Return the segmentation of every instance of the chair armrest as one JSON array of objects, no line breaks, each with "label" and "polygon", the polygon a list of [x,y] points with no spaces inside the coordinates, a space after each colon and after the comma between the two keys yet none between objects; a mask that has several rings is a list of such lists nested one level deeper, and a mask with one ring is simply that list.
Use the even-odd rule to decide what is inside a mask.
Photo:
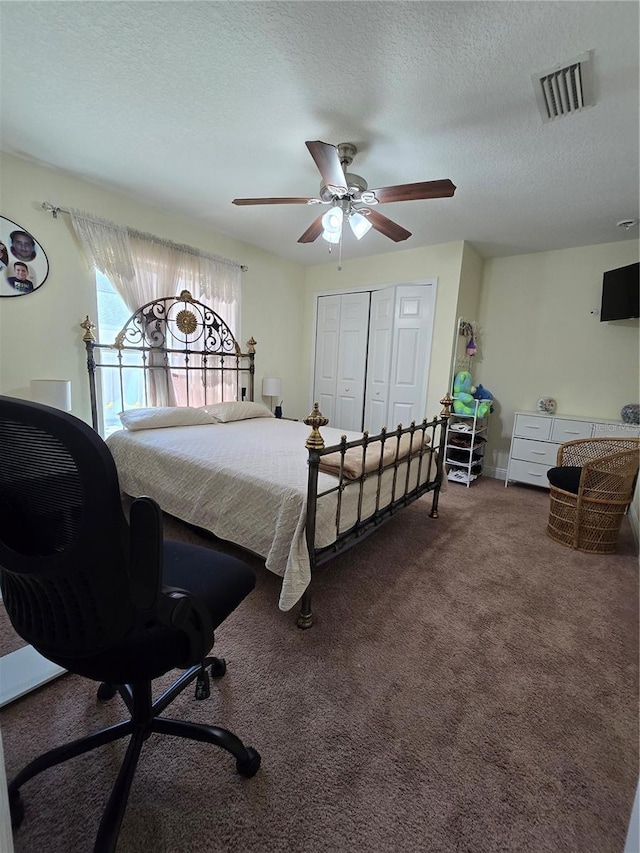
[{"label": "chair armrest", "polygon": [[639,458],[638,449],[632,449],[610,454],[593,460],[584,464],[580,485],[580,495],[597,496],[602,500],[614,503],[628,503],[632,501],[639,465]]},{"label": "chair armrest", "polygon": [[133,501],[130,510],[130,585],[132,597],[136,609],[147,614],[155,610],[158,599],[161,585],[163,565],[163,520],[161,508],[154,500],[148,497],[140,497]]},{"label": "chair armrest", "polygon": [[189,647],[187,657],[182,665],[186,668],[203,660],[211,649],[214,642],[214,628],[208,609],[198,597],[187,591],[172,587],[164,586],[158,599],[156,611],[158,622],[165,627],[182,632],[186,635]]},{"label": "chair armrest", "polygon": [[185,590],[172,587],[162,586],[163,556],[163,517],[159,505],[150,497],[140,497],[133,502],[130,512],[130,530],[131,590],[137,613],[137,621],[141,624],[156,622],[164,627],[183,633],[187,637],[188,651],[182,666],[186,668],[204,659],[212,647],[214,640],[213,625],[207,608],[198,597]]}]

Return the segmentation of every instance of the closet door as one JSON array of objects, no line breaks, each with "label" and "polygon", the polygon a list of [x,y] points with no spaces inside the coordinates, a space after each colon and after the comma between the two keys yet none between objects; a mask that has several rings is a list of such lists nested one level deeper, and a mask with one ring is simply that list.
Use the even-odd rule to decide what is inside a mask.
[{"label": "closet door", "polygon": [[370,294],[365,292],[318,298],[318,323],[317,327],[314,387],[314,400],[318,401],[322,413],[329,418],[330,426],[345,430],[361,431],[362,425],[367,354],[367,338]]},{"label": "closet door", "polygon": [[329,419],[330,425],[334,426],[338,355],[338,349],[340,329],[340,314],[341,296],[331,296],[319,297],[317,301],[317,319],[313,401],[318,403],[321,412]]},{"label": "closet door", "polygon": [[394,428],[400,423],[407,427],[414,420],[419,423],[427,414],[425,410],[433,322],[434,300],[432,287],[417,285],[397,285],[396,291],[389,390],[388,421],[389,428]]},{"label": "closet door", "polygon": [[369,341],[365,403],[364,427],[372,434],[378,434],[383,426],[392,426],[387,422],[388,415],[390,382],[395,306],[395,286],[381,290],[374,291],[371,296],[371,303],[369,329]]}]

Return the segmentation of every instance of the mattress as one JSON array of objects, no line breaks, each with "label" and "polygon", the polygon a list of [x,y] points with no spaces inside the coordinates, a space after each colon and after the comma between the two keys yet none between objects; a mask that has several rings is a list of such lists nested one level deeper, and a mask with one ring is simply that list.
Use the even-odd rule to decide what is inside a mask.
[{"label": "mattress", "polygon": [[[149,495],[168,513],[210,531],[219,538],[235,543],[263,557],[267,568],[282,578],[279,608],[288,611],[299,600],[312,578],[305,533],[308,465],[308,452],[304,445],[310,429],[303,423],[270,418],[256,418],[232,422],[131,431],[121,430],[108,437],[107,443],[114,457],[122,490],[132,496]],[[317,501],[315,547],[325,547],[335,541],[338,529],[346,530],[356,521],[361,484],[351,482],[341,493],[339,526],[337,519],[337,476],[318,472],[318,494],[328,493]],[[361,518],[365,518],[388,501],[404,492],[407,478],[405,463],[394,470],[385,471],[379,499],[377,495],[377,477],[369,477],[363,490]],[[327,447],[337,445],[345,433],[349,441],[360,439],[361,435],[324,427],[322,434]],[[435,477],[435,466],[427,453],[420,468],[420,481]],[[415,459],[409,467],[409,489],[416,486],[419,467]]]}]

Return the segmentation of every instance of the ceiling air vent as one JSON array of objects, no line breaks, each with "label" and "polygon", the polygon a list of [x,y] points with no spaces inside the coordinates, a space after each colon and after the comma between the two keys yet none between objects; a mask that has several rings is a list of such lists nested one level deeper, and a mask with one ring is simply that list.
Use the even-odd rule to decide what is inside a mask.
[{"label": "ceiling air vent", "polygon": [[578,112],[594,104],[592,65],[593,51],[589,51],[576,59],[562,64],[542,74],[533,75],[533,83],[539,108],[544,121],[548,121]]}]

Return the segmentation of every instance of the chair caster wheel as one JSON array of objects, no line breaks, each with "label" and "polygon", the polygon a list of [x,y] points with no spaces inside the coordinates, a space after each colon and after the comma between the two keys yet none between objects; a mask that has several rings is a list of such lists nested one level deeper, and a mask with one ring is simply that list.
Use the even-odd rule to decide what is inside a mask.
[{"label": "chair caster wheel", "polygon": [[24,805],[19,790],[9,794],[9,805],[11,820],[11,825],[12,829],[18,829],[22,823],[24,818]]},{"label": "chair caster wheel", "polygon": [[244,760],[237,759],[236,766],[237,772],[245,778],[252,778],[257,772],[261,763],[261,758],[259,753],[252,747],[246,747],[246,756]]},{"label": "chair caster wheel", "polygon": [[114,697],[118,691],[116,686],[106,683],[101,683],[98,689],[97,694],[97,698],[104,701],[110,699]]},{"label": "chair caster wheel", "polygon": [[214,662],[211,665],[210,670],[212,678],[219,678],[225,675],[226,671],[226,662],[224,658],[215,658]]}]

